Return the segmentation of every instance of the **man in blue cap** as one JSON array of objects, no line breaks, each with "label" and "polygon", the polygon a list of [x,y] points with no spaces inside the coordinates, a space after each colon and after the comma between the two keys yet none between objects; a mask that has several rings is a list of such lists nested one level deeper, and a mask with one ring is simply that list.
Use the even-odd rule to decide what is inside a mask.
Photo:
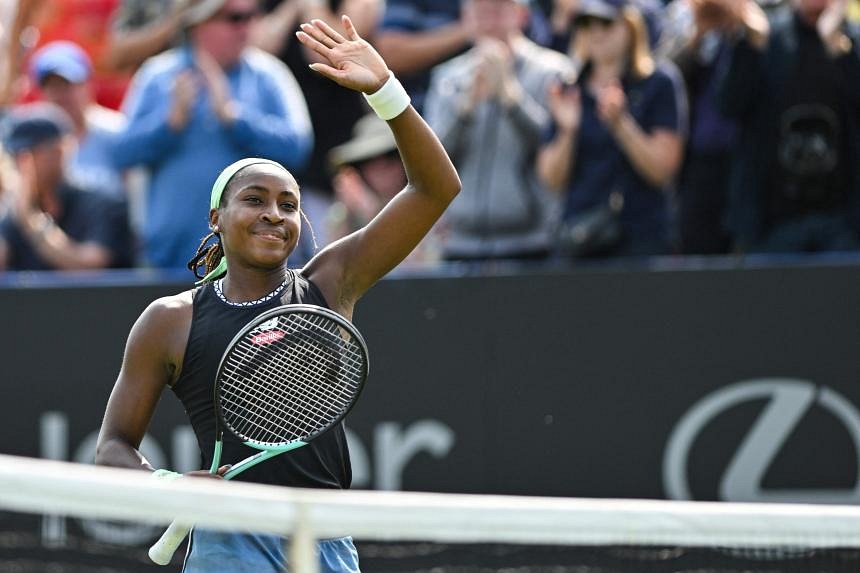
[{"label": "man in blue cap", "polygon": [[72,129],[71,121],[62,109],[52,104],[43,102],[12,109],[0,125],[4,148],[13,157],[18,174],[17,181],[7,188],[13,198],[11,207],[0,220],[0,269],[21,270],[95,269],[99,268],[129,266],[131,262],[131,237],[124,203],[109,197],[76,188],[66,180],[64,170],[64,138]]},{"label": "man in blue cap", "polygon": [[92,67],[89,57],[79,45],[66,41],[55,41],[45,45],[36,52],[30,60],[30,75],[39,87],[44,99],[61,107],[71,119],[74,133],[78,143],[76,151],[69,155],[66,175],[70,182],[82,188],[125,199],[126,193],[122,172],[112,164],[110,150],[117,136],[124,128],[125,120],[122,114],[96,104],[93,99],[90,81]]}]

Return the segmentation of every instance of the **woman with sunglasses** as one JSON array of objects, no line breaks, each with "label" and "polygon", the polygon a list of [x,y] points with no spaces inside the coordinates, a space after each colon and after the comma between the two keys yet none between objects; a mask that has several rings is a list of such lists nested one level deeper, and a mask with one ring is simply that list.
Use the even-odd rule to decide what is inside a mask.
[{"label": "woman with sunglasses", "polygon": [[555,126],[553,132],[538,154],[538,174],[545,184],[566,194],[560,243],[562,250],[578,256],[634,256],[664,254],[670,251],[670,220],[669,195],[682,159],[682,127],[685,121],[685,102],[679,77],[674,69],[656,64],[649,47],[646,27],[639,10],[621,0],[584,0],[574,20],[575,30],[569,53],[581,69],[578,79],[567,86],[556,85],[550,92],[549,103]]}]

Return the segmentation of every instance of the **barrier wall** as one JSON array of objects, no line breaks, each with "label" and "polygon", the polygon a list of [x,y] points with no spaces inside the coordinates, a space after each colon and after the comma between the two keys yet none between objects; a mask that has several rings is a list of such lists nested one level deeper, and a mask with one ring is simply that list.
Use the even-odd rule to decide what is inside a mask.
[{"label": "barrier wall", "polygon": [[[687,270],[543,270],[530,274],[382,280],[358,305],[355,318],[371,350],[371,375],[366,392],[348,420],[356,486],[368,488],[591,497],[631,497],[747,501],[800,501],[854,503],[860,499],[860,386],[860,265]],[[33,288],[0,288],[0,381],[9,431],[0,434],[0,453],[83,461],[92,459],[95,438],[131,323],[152,299],[186,288],[181,282],[155,283],[133,286],[56,285]],[[176,398],[166,391],[143,449],[156,466],[188,470],[200,464],[196,444]],[[142,545],[153,535],[147,528],[73,524],[56,517],[26,519],[0,514],[0,529],[23,528],[33,533],[35,545],[63,547],[73,533],[104,541]]]}]

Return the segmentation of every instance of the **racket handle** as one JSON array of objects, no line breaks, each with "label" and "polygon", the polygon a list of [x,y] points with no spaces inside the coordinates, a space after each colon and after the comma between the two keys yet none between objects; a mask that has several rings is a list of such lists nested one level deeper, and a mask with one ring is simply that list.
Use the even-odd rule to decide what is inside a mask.
[{"label": "racket handle", "polygon": [[176,550],[191,530],[191,526],[173,521],[157,541],[149,549],[148,554],[151,560],[158,565],[168,565],[170,562]]}]

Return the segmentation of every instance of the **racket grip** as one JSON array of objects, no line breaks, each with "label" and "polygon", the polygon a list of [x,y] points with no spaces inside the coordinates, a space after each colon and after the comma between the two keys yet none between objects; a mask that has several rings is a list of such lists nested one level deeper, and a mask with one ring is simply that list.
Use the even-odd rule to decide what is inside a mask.
[{"label": "racket grip", "polygon": [[170,562],[176,550],[191,530],[191,526],[173,521],[157,541],[149,549],[148,554],[151,560],[158,565],[168,565]]}]

